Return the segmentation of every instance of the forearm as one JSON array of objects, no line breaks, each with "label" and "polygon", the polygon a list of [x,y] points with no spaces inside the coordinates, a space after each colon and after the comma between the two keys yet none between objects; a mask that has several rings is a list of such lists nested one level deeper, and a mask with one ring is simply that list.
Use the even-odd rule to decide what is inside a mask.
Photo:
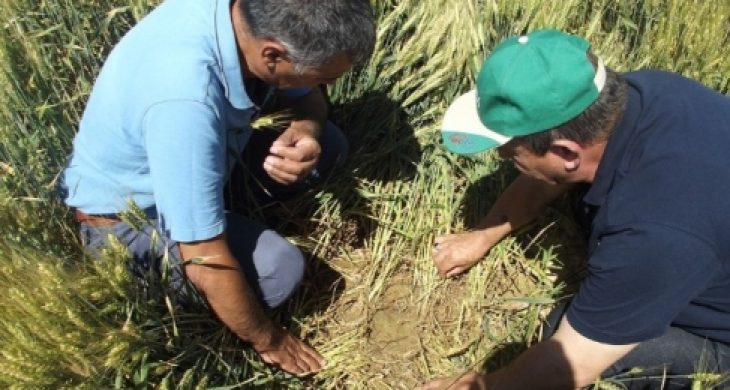
[{"label": "forearm", "polygon": [[491,235],[501,238],[535,220],[543,211],[547,205],[569,189],[571,185],[553,185],[521,174],[513,181],[497,200],[485,217],[480,220],[475,230],[489,231]]},{"label": "forearm", "polygon": [[211,240],[192,244],[180,244],[181,253],[186,263],[184,267],[186,275],[203,294],[213,310],[221,321],[242,340],[250,342],[255,346],[269,344],[276,333],[274,325],[264,311],[253,291],[248,284],[236,260],[229,251],[227,243],[223,236]]},{"label": "forearm", "polygon": [[574,389],[580,386],[576,382],[571,368],[566,360],[561,347],[556,341],[548,340],[532,346],[507,367],[486,375],[487,389],[509,390],[514,389],[520,390],[525,389]]},{"label": "forearm", "polygon": [[438,271],[441,276],[452,277],[460,274],[476,264],[490,249],[511,232],[535,219],[550,202],[568,188],[563,186],[553,186],[522,175],[515,179],[495,203],[489,212],[476,227],[466,232],[435,237],[432,252],[434,262]]},{"label": "forearm", "polygon": [[557,331],[554,336],[531,347],[508,366],[486,376],[487,389],[571,389],[584,387],[593,383],[612,364],[632,350],[637,344],[615,345],[601,343],[587,338],[578,333],[564,317]]}]

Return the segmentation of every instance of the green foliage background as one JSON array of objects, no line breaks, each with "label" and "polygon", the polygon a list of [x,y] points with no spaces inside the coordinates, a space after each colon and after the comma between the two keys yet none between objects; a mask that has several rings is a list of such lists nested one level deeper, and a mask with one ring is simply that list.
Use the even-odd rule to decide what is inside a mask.
[{"label": "green foliage background", "polygon": [[[203,310],[183,311],[166,301],[164,285],[141,285],[125,276],[123,251],[111,249],[106,261],[85,261],[78,246],[74,225],[52,189],[69,152],[78,120],[100,66],[113,44],[156,3],[148,0],[5,0],[0,10],[0,281],[6,292],[0,296],[0,385],[4,387],[198,387],[247,385],[299,387],[314,383],[321,388],[399,386],[393,381],[372,382],[374,375],[357,357],[359,345],[320,335],[328,319],[306,314],[311,298],[299,296],[282,316],[311,336],[332,364],[314,379],[293,378],[271,371],[254,358]],[[344,175],[334,179],[323,191],[286,205],[293,216],[306,215],[306,230],[295,220],[281,222],[281,228],[314,259],[351,258],[365,252],[368,260],[358,271],[359,298],[375,305],[394,276],[404,276],[421,294],[415,304],[423,314],[448,297],[453,282],[438,280],[430,264],[429,245],[435,234],[462,229],[484,212],[511,175],[492,154],[468,159],[448,154],[439,146],[438,121],[449,101],[469,88],[482,59],[502,38],[541,27],[557,28],[587,37],[609,66],[623,71],[650,67],[679,72],[726,94],[730,84],[730,61],[726,60],[730,25],[730,2],[691,0],[570,0],[561,2],[530,0],[372,0],[378,17],[378,44],[371,61],[330,88],[334,119],[349,131],[353,150]],[[547,272],[556,259],[550,247],[541,248],[536,261],[528,262],[523,243],[506,239],[463,281],[471,306],[463,306],[480,330],[482,314],[476,309],[499,299],[484,292],[489,275],[508,274],[511,266],[534,275],[528,310],[505,314],[504,320],[515,328],[500,340],[531,340],[537,327],[537,314],[557,292]],[[438,374],[449,374],[478,364],[494,345],[483,345],[458,360],[447,358],[432,345],[448,346],[455,340],[445,334],[423,350],[424,359],[412,384]],[[366,331],[357,328],[348,337],[364,337]],[[264,216],[266,208],[253,213]]]}]

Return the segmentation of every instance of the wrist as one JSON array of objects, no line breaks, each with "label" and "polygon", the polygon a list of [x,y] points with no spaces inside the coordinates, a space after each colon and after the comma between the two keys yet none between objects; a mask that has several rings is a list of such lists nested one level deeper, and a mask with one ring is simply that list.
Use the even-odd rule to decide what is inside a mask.
[{"label": "wrist", "polygon": [[319,139],[323,128],[323,126],[319,121],[312,119],[299,119],[291,122],[290,128],[295,128],[297,132],[301,132],[311,136],[316,139]]},{"label": "wrist", "polygon": [[262,326],[257,330],[255,336],[250,341],[251,344],[256,351],[264,351],[269,350],[280,343],[283,338],[283,329],[271,323]]},{"label": "wrist", "polygon": [[505,237],[508,232],[506,232],[498,227],[490,227],[486,228],[476,229],[472,230],[472,232],[476,237],[476,241],[479,247],[483,249],[485,252],[487,251],[503,238]]},{"label": "wrist", "polygon": [[502,215],[494,217],[489,216],[482,221],[475,230],[479,232],[482,237],[495,243],[503,238],[512,232],[512,224],[507,216]]}]

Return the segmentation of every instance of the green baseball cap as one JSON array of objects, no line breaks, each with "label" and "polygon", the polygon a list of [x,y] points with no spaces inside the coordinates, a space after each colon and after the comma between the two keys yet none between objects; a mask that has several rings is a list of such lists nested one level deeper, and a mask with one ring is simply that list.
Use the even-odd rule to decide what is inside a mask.
[{"label": "green baseball cap", "polygon": [[598,97],[605,83],[606,73],[601,60],[595,68],[587,56],[590,44],[582,38],[554,30],[544,29],[534,31],[526,35],[506,39],[497,46],[483,64],[476,81],[477,88],[459,97],[449,106],[443,119],[442,136],[446,149],[459,154],[474,154],[502,145],[514,137],[532,134],[551,129],[572,119],[589,107]]}]

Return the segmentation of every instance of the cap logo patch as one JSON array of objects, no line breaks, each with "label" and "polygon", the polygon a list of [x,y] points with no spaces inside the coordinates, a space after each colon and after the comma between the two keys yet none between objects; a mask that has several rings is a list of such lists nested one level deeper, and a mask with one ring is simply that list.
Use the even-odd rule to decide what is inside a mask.
[{"label": "cap logo patch", "polygon": [[462,135],[453,134],[449,136],[449,141],[454,144],[459,145],[464,144],[468,144],[468,138]]}]

